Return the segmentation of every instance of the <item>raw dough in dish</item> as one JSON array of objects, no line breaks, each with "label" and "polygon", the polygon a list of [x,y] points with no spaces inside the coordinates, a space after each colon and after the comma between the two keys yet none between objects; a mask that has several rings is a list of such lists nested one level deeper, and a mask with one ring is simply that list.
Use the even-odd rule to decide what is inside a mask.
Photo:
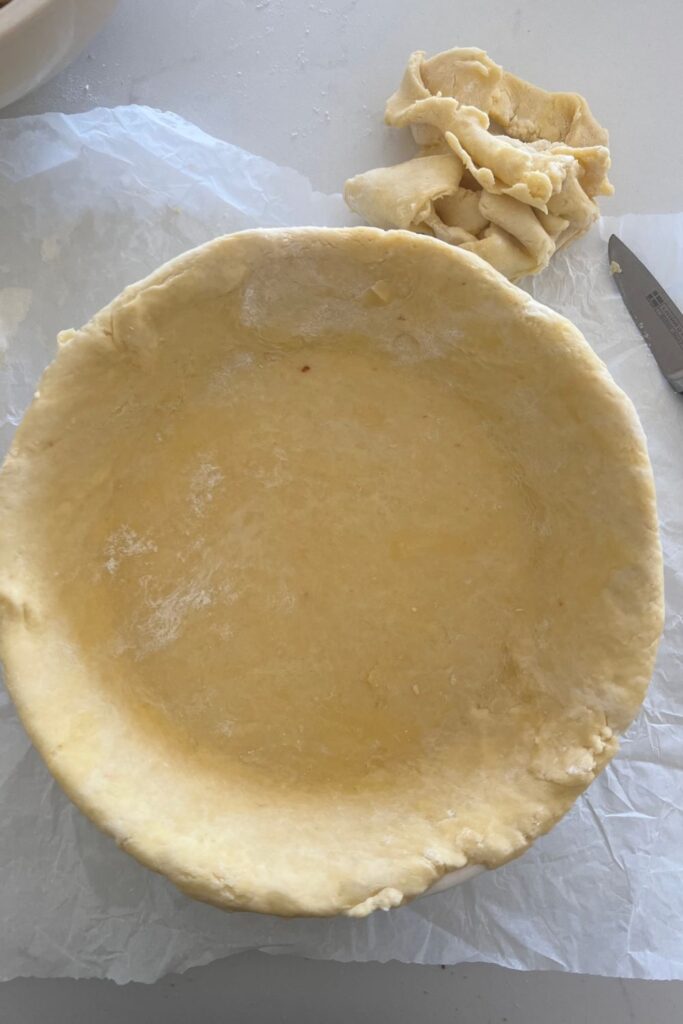
[{"label": "raw dough in dish", "polygon": [[395,166],[375,169],[347,180],[344,195],[349,206],[376,227],[403,228],[426,233],[476,253],[512,280],[544,270],[554,252],[586,232],[599,214],[595,196],[613,194],[606,174],[610,165],[607,132],[596,122],[583,96],[567,93],[549,93],[503,70],[482,50],[459,47],[427,60],[420,50],[412,55],[400,87],[387,103],[386,120],[389,125],[409,126],[421,149],[418,157]]},{"label": "raw dough in dish", "polygon": [[81,330],[65,332],[0,475],[0,556],[1,648],[10,688],[25,725],[56,777],[82,809],[131,853],[193,896],[226,907],[289,915],[364,914],[418,895],[445,873],[468,864],[493,867],[517,855],[556,822],[614,753],[646,690],[662,622],[662,573],[651,468],[635,411],[576,329],[465,251],[413,233],[358,228],[249,232],[222,238],[184,255],[128,289]]}]

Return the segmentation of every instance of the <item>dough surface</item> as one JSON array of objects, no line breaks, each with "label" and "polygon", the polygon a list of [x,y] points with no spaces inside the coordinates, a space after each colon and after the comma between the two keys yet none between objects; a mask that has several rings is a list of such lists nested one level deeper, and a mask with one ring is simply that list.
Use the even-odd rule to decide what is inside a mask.
[{"label": "dough surface", "polygon": [[376,227],[411,229],[471,250],[514,281],[545,269],[554,252],[586,232],[599,214],[595,197],[613,193],[606,174],[610,164],[607,133],[595,120],[584,98],[574,93],[549,93],[503,70],[483,50],[457,47],[427,60],[421,50],[412,55],[398,91],[387,100],[386,123],[400,127],[409,126],[420,148],[420,156],[398,165],[366,172],[346,181],[344,195],[349,206]]},{"label": "dough surface", "polygon": [[0,475],[0,643],[11,692],[29,732],[56,777],[79,806],[127,850],[192,895],[220,906],[281,914],[362,914],[415,897],[450,870],[477,864],[493,867],[517,855],[558,820],[614,753],[646,690],[662,623],[662,571],[651,469],[635,411],[576,329],[462,250],[416,234],[359,228],[248,232],[222,238],[183,255],[128,289],[81,330],[65,332]]}]

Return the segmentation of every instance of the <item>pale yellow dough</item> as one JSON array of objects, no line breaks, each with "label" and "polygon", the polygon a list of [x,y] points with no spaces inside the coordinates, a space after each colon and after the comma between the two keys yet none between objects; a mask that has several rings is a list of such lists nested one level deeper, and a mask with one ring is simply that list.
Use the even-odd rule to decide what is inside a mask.
[{"label": "pale yellow dough", "polygon": [[662,574],[652,477],[642,433],[631,405],[576,329],[465,251],[414,233],[359,229],[249,232],[219,239],[176,259],[126,291],[81,330],[65,332],[0,475],[0,552],[1,648],[10,688],[26,727],[55,775],[80,807],[132,854],[194,896],[224,907],[290,915],[361,914],[417,896],[446,872],[470,863],[493,867],[518,854],[556,822],[609,759],[645,693],[662,624]]},{"label": "pale yellow dough", "polygon": [[503,70],[483,50],[457,47],[427,60],[420,50],[411,56],[400,87],[387,103],[386,122],[399,127],[409,126],[421,149],[417,158],[398,165],[365,172],[347,181],[344,194],[348,205],[373,225],[386,228],[404,228],[426,233],[472,251],[513,280],[544,270],[555,251],[586,232],[599,214],[595,197],[613,193],[606,175],[610,164],[607,133],[595,120],[584,98],[576,94],[547,92]]}]

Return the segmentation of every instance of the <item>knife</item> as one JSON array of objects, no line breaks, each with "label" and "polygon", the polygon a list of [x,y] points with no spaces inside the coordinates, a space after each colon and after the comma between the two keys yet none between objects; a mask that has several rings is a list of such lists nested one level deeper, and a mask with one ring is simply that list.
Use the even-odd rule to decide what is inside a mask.
[{"label": "knife", "polygon": [[683,393],[683,315],[670,297],[649,271],[627,246],[616,235],[611,235],[608,244],[610,267],[616,284],[628,311],[654,356],[662,372],[673,389],[679,393]]}]

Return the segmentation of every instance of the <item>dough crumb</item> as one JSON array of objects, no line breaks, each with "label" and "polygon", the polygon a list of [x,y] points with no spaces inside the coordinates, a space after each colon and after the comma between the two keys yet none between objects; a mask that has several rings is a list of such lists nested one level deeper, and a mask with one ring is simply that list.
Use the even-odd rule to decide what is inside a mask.
[{"label": "dough crumb", "polygon": [[41,242],[41,260],[44,262],[52,262],[59,256],[61,249],[61,242],[55,234],[44,238]]}]

